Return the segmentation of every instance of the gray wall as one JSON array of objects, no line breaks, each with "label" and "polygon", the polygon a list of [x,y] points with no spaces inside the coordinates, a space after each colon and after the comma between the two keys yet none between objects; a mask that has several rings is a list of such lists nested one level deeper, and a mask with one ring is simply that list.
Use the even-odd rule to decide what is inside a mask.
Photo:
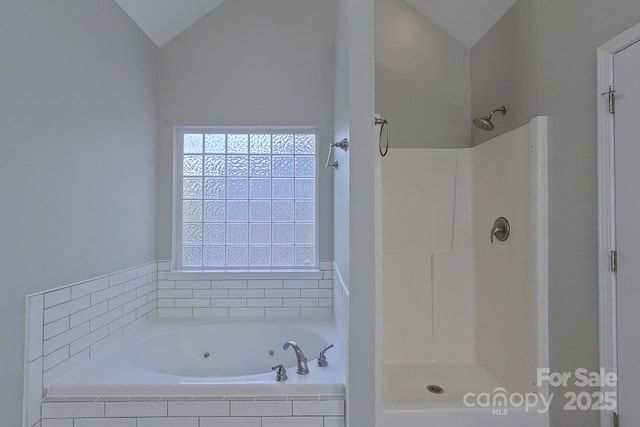
[{"label": "gray wall", "polygon": [[391,146],[406,148],[453,148],[470,146],[470,112],[471,106],[470,51],[402,0],[375,0],[375,91],[376,112],[388,119],[392,127]]},{"label": "gray wall", "polygon": [[25,295],[154,260],[155,176],[155,47],[114,1],[98,0],[58,0],[54,1],[20,0],[0,2],[0,126],[2,130],[0,164],[1,235],[0,256],[0,334],[3,343],[0,347],[0,425],[11,427],[21,425]]},{"label": "gray wall", "polygon": [[[333,96],[334,52],[333,45],[336,15],[336,1],[294,0],[235,0],[223,3],[160,50],[158,74],[159,103],[158,152],[158,206],[157,253],[160,259],[171,259],[173,127],[179,125],[315,125],[319,127],[319,163],[323,161],[328,143],[333,140]],[[320,164],[319,228],[319,259],[332,259],[332,171]]]},{"label": "gray wall", "polygon": [[[549,161],[550,209],[550,287],[549,291],[550,361],[552,371],[572,371],[579,367],[594,369],[598,368],[597,220],[596,153],[596,48],[640,20],[640,3],[636,0],[519,0],[498,23],[472,50],[472,112],[475,117],[505,103],[510,107],[507,117],[496,117],[496,133],[473,132],[476,144],[528,121],[536,115],[550,115]],[[551,414],[551,425],[559,427],[598,426],[599,414],[594,411],[562,411],[561,390],[557,390]]]}]

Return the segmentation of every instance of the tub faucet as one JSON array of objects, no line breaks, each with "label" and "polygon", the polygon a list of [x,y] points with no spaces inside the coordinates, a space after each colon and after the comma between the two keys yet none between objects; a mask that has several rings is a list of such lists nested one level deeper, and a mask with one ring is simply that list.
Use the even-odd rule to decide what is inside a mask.
[{"label": "tub faucet", "polygon": [[286,342],[283,346],[283,349],[286,350],[290,347],[292,347],[295,353],[297,360],[297,373],[300,375],[305,375],[309,373],[308,365],[307,363],[307,359],[303,352],[296,342],[291,340]]}]

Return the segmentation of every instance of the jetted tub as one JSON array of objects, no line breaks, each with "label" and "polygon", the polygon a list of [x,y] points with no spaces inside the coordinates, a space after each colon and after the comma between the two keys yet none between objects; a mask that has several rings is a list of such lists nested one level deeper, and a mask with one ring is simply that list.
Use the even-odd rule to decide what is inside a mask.
[{"label": "jetted tub", "polygon": [[[182,319],[158,319],[131,336],[121,340],[110,348],[57,380],[47,388],[47,397],[69,396],[244,396],[308,394],[313,395],[344,395],[344,367],[334,325],[329,321],[310,321],[299,319],[283,321],[264,319],[257,321],[198,321]],[[297,375],[296,370],[296,359],[293,349],[283,350],[282,345],[289,340],[296,341],[307,357],[310,371],[309,375]],[[271,367],[282,363],[287,369],[288,381],[277,383]],[[329,344],[337,345],[326,353],[330,365],[323,368],[317,366],[318,353]]]},{"label": "jetted tub", "polygon": [[128,354],[134,365],[146,370],[164,374],[194,377],[228,377],[252,375],[271,371],[272,365],[281,363],[287,367],[296,367],[296,358],[292,349],[283,350],[282,344],[290,340],[296,341],[309,360],[327,346],[327,339],[313,331],[283,324],[227,323],[192,325],[172,328],[160,331],[137,342]]}]

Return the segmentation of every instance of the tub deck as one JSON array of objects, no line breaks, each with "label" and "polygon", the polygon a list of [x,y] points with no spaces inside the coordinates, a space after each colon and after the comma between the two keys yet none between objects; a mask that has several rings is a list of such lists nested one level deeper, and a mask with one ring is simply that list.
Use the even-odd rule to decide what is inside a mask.
[{"label": "tub deck", "polygon": [[[121,339],[103,352],[59,378],[46,388],[46,397],[54,400],[60,398],[74,398],[115,397],[120,396],[128,398],[185,397],[229,397],[290,396],[297,395],[320,396],[344,396],[345,390],[344,363],[341,356],[343,351],[332,321],[306,321],[296,323],[297,327],[307,328],[327,338],[328,342],[335,343],[336,347],[327,353],[329,366],[321,368],[316,365],[316,355],[308,354],[310,373],[303,376],[297,374],[295,366],[287,366],[288,381],[276,383],[274,371],[250,375],[223,377],[196,377],[164,374],[143,369],[133,364],[128,354],[135,342],[163,329],[195,322],[193,320],[175,319],[159,319],[150,323],[131,336]],[[260,323],[269,322],[278,323],[277,320],[260,319]],[[198,323],[217,321],[203,321]]]}]

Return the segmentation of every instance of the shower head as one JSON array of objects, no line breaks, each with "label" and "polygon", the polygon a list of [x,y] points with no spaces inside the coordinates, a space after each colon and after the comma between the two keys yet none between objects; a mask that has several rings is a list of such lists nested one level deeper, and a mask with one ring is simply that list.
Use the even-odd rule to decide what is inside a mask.
[{"label": "shower head", "polygon": [[491,120],[494,114],[501,111],[504,116],[508,112],[507,107],[503,105],[503,106],[494,110],[490,113],[483,117],[474,119],[473,122],[474,125],[479,128],[486,131],[494,131],[494,125]]},{"label": "shower head", "polygon": [[473,124],[477,127],[483,130],[488,131],[493,131],[494,129],[494,125],[491,121],[490,118],[486,118],[484,117],[482,118],[477,118],[473,120]]}]

